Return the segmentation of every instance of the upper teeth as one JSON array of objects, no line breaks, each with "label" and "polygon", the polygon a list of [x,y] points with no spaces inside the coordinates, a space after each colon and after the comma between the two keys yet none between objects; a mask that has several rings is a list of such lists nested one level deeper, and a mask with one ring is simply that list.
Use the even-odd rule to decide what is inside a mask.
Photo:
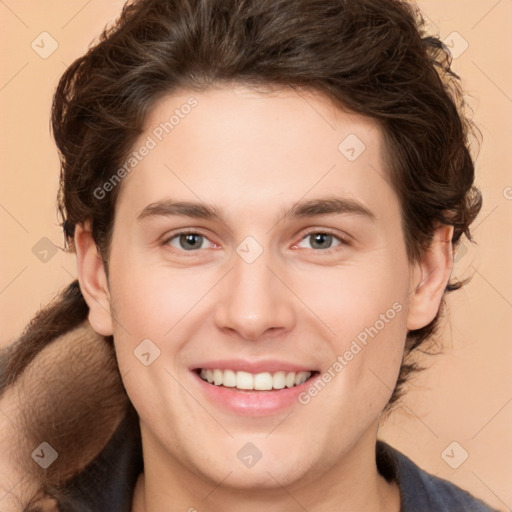
[{"label": "upper teeth", "polygon": [[235,387],[242,390],[265,390],[289,388],[301,384],[311,377],[312,373],[307,371],[297,372],[289,372],[279,371],[274,373],[266,372],[256,374],[240,371],[213,369],[202,369],[200,373],[201,378],[216,386]]}]

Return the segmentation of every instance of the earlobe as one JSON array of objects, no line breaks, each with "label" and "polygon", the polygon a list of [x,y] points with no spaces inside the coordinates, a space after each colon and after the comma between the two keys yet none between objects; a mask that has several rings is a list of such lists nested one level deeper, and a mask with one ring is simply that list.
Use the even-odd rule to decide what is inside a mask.
[{"label": "earlobe", "polygon": [[99,253],[90,228],[90,222],[86,221],[83,225],[80,224],[76,225],[74,239],[76,250],[78,279],[82,293],[89,307],[89,321],[94,330],[100,334],[105,336],[109,336],[113,334],[113,327],[107,278],[103,261]]},{"label": "earlobe", "polygon": [[452,244],[453,226],[441,225],[435,230],[431,245],[416,265],[413,273],[411,297],[408,310],[407,325],[409,330],[419,329],[429,324],[436,316],[453,268],[453,251]]}]

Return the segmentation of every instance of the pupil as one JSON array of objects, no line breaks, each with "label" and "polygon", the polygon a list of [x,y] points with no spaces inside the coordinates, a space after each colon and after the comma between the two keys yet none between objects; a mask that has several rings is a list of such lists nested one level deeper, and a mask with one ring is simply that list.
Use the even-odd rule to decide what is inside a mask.
[{"label": "pupil", "polygon": [[[331,242],[332,240],[332,236],[328,234],[323,233],[320,233],[313,235],[314,239],[313,244],[312,244],[314,248],[318,248],[314,246],[320,244],[319,248],[323,248],[322,246],[322,242]],[[330,245],[330,243],[327,244]]]},{"label": "pupil", "polygon": [[[201,241],[200,240],[198,244],[197,242],[197,238],[201,239],[202,237],[201,235],[193,234],[188,234],[184,235],[181,235],[181,239],[182,245],[185,249],[193,249],[196,247],[201,245]],[[187,244],[189,244],[189,247],[187,247]]]}]

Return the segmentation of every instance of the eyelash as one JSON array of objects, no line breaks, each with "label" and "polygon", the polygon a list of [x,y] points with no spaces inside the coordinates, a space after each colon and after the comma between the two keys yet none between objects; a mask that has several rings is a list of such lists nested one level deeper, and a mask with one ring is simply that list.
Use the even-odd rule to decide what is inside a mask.
[{"label": "eyelash", "polygon": [[304,240],[310,236],[316,234],[328,235],[339,241],[339,244],[333,247],[326,249],[309,249],[316,252],[317,251],[327,255],[329,255],[340,250],[349,245],[349,241],[347,239],[340,236],[329,230],[314,229],[305,233],[302,237],[298,243],[302,242]]},{"label": "eyelash", "polygon": [[[298,242],[294,246],[301,242],[305,239],[312,235],[317,234],[329,235],[340,242],[338,245],[327,249],[310,249],[310,250],[328,255],[342,248],[350,245],[348,240],[328,230],[322,229],[314,229],[306,232]],[[198,235],[208,240],[212,243],[206,235],[196,230],[184,230],[173,233],[171,236],[166,237],[162,242],[162,245],[170,247],[169,244],[172,240],[180,236],[193,234],[194,235]],[[171,247],[173,251],[177,251],[183,253],[190,253],[190,257],[199,250],[192,250],[188,251]]]}]

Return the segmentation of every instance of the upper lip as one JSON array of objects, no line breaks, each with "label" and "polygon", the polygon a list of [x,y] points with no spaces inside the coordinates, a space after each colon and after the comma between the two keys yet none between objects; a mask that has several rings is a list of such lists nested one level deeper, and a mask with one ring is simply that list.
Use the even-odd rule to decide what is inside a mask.
[{"label": "upper lip", "polygon": [[207,369],[214,369],[240,371],[245,371],[249,373],[257,374],[257,373],[282,371],[289,372],[316,371],[310,366],[306,366],[289,362],[269,359],[251,362],[243,359],[230,359],[228,360],[224,360],[206,361],[191,367],[190,370]]}]

